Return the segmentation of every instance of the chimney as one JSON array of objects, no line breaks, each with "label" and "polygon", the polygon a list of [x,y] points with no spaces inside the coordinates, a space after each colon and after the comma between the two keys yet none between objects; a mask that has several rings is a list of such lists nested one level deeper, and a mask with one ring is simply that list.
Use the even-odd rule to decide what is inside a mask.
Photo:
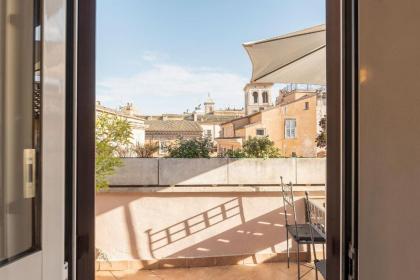
[{"label": "chimney", "polygon": [[193,114],[193,121],[196,122],[197,122],[197,112],[194,111]]},{"label": "chimney", "polygon": [[126,114],[131,116],[135,116],[134,115],[136,111],[134,108],[133,103],[130,103],[130,102],[126,104],[126,106],[121,107],[121,111]]}]

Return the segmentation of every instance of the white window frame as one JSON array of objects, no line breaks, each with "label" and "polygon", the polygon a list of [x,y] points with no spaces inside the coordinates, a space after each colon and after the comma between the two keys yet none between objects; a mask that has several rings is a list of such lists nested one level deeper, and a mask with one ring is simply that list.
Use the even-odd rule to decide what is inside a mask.
[{"label": "white window frame", "polygon": [[[285,128],[284,134],[285,132],[285,138],[288,139],[296,139],[297,124],[296,119],[290,118],[289,119],[285,119],[284,130]],[[291,125],[293,122],[294,124],[294,126],[292,128]]]},{"label": "white window frame", "polygon": [[[266,136],[266,129],[264,128],[256,128],[256,136],[258,137],[262,137]],[[262,129],[263,133],[262,135],[258,134],[258,131],[261,131]]]}]

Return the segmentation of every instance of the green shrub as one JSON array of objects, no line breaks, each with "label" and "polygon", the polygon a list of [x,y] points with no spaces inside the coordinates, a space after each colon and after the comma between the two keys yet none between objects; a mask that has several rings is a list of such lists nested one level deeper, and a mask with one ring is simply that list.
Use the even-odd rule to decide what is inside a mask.
[{"label": "green shrub", "polygon": [[213,143],[207,138],[183,139],[181,138],[176,141],[176,143],[169,146],[167,148],[169,156],[167,157],[176,158],[209,158],[211,152],[213,148]]},{"label": "green shrub", "polygon": [[315,141],[317,145],[317,147],[322,148],[326,148],[327,144],[327,119],[325,115],[319,122],[320,128],[321,126],[321,131],[316,138]]},{"label": "green shrub", "polygon": [[267,137],[251,137],[243,143],[243,149],[229,150],[223,153],[220,157],[237,158],[276,158],[281,157],[280,150],[276,148],[273,141],[272,141]]},{"label": "green shrub", "polygon": [[276,158],[280,157],[280,153],[279,149],[275,147],[274,142],[269,139],[268,136],[264,136],[266,137],[251,137],[243,143],[243,151],[249,159],[250,158]]},{"label": "green shrub", "polygon": [[221,155],[221,157],[234,158],[245,158],[247,157],[246,153],[242,150],[238,149],[234,150],[228,150]]}]

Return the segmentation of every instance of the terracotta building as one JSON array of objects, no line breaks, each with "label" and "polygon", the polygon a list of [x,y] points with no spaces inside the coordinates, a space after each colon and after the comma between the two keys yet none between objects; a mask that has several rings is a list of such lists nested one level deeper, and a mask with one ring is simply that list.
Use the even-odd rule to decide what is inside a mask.
[{"label": "terracotta building", "polygon": [[238,149],[242,148],[243,142],[250,137],[259,137],[268,136],[280,150],[283,156],[312,157],[322,154],[321,150],[317,148],[315,140],[320,130],[319,125],[319,121],[326,113],[326,96],[325,92],[313,90],[314,91],[308,91],[294,90],[296,91],[281,92],[279,98],[277,98],[276,106],[247,116],[223,123],[222,128],[221,137],[216,139],[219,153],[227,150]]}]

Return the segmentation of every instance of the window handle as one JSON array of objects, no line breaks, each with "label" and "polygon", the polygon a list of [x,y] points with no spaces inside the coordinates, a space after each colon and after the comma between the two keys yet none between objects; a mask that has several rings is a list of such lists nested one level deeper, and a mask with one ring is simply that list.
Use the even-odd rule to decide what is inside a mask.
[{"label": "window handle", "polygon": [[36,150],[34,149],[24,149],[23,152],[23,197],[26,198],[34,198],[36,194],[36,190],[35,186],[36,182]]}]

